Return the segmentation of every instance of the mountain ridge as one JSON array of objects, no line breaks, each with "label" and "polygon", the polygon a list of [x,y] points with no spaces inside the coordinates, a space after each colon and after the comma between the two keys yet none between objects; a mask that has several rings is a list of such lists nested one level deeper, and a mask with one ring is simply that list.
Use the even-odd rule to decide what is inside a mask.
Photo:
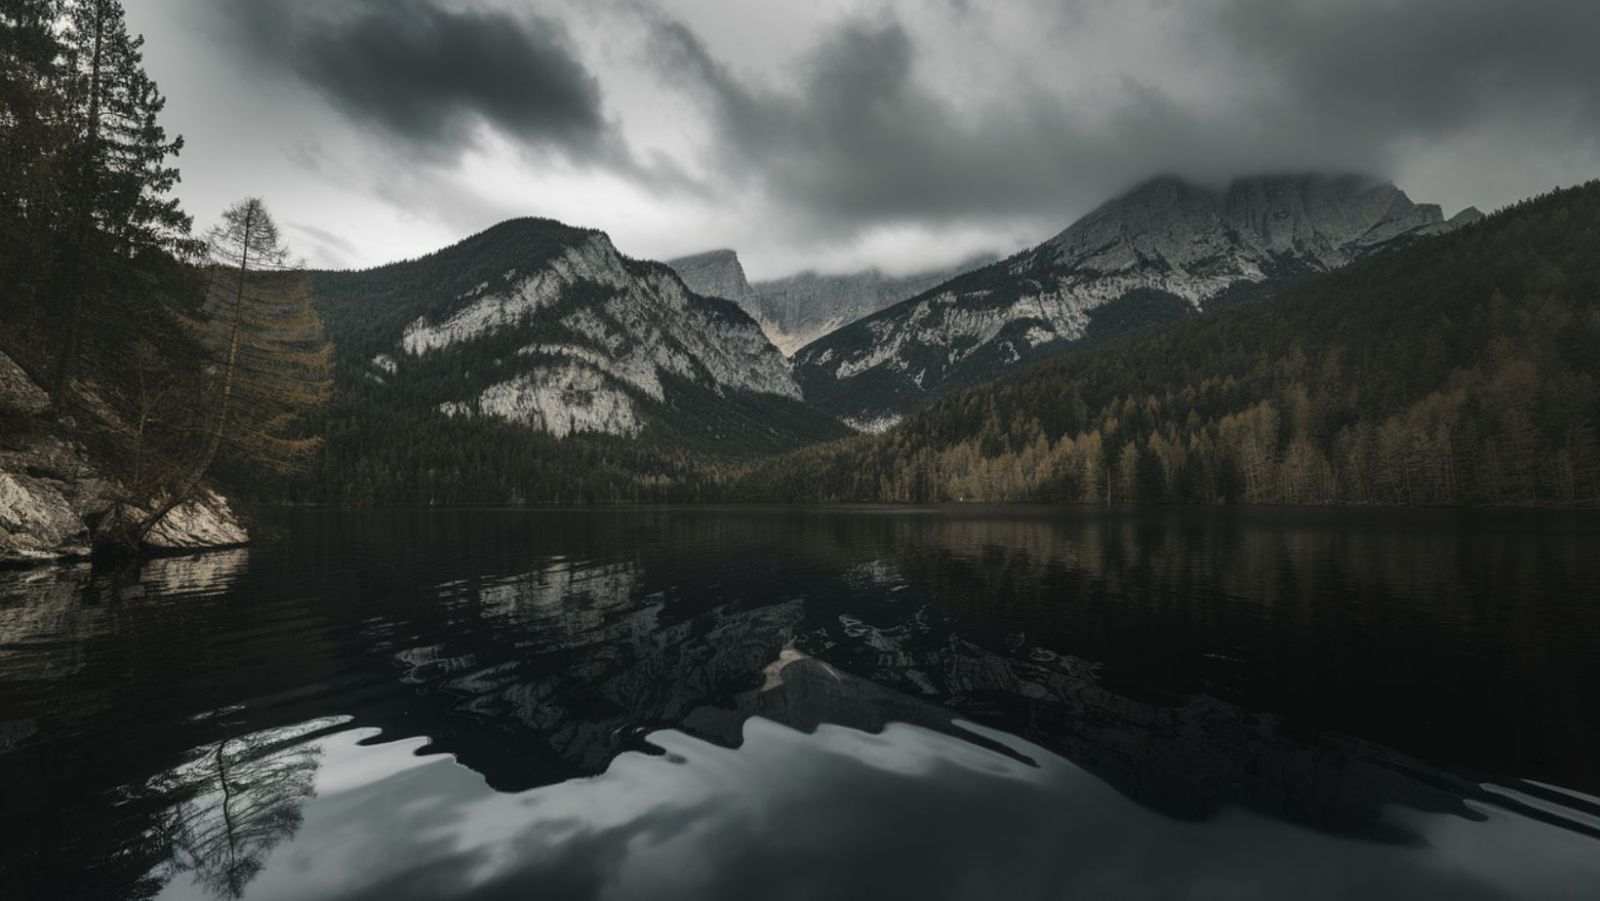
[{"label": "mountain ridge", "polygon": [[1401,241],[1440,234],[1482,217],[1472,208],[1446,221],[1437,205],[1414,203],[1394,185],[1368,176],[1305,174],[1241,177],[1221,190],[1202,187],[1170,175],[1152,179],[1102,204],[1047,241],[993,264],[969,273],[831,333],[797,350],[793,359],[807,397],[860,429],[887,425],[930,398],[988,378],[1081,339],[1088,332],[1094,311],[1140,290],[1179,298],[1197,311],[1224,295],[1298,275],[1329,271]]},{"label": "mountain ridge", "polygon": [[[552,470],[604,500],[647,486],[671,492],[697,467],[748,453],[778,450],[847,433],[834,419],[805,405],[790,367],[749,316],[730,300],[698,296],[665,264],[624,257],[604,233],[540,219],[513,219],[419,259],[361,272],[313,272],[313,299],[337,347],[339,389],[322,480],[324,492],[353,490],[379,498],[413,490],[399,475],[427,464],[429,482],[414,489],[416,500],[484,500],[507,494],[538,499],[575,493]],[[382,484],[361,486],[364,463],[378,452],[393,457],[379,467]],[[429,437],[415,447],[400,446],[382,434],[398,426]],[[463,458],[486,468],[482,494],[464,473]],[[478,461],[491,447],[502,462]],[[604,480],[586,472],[605,469]]]},{"label": "mountain ridge", "polygon": [[1600,180],[1517,203],[1465,228],[1287,285],[1269,302],[1242,304],[1165,328],[1058,355],[935,401],[886,433],[796,451],[755,465],[734,493],[785,502],[1051,501],[1073,503],[1195,503],[1600,506]]},{"label": "mountain ridge", "polygon": [[995,261],[994,255],[975,255],[955,265],[898,276],[889,275],[877,267],[846,273],[822,273],[810,269],[779,278],[750,283],[735,250],[724,248],[666,261],[695,292],[735,301],[760,324],[772,342],[786,355],[834,330],[915,295],[960,274]]}]

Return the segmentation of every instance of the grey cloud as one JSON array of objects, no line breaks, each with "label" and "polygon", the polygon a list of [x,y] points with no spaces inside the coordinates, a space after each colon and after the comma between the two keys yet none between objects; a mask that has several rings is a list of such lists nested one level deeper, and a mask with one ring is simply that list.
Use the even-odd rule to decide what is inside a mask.
[{"label": "grey cloud", "polygon": [[1042,149],[1058,145],[1070,131],[1059,110],[1048,109],[1015,115],[999,109],[967,122],[912,78],[915,48],[898,21],[879,23],[851,22],[832,31],[817,47],[801,74],[798,92],[777,92],[739,83],[684,25],[665,21],[657,32],[658,46],[668,64],[698,85],[709,106],[724,171],[772,192],[785,208],[826,218],[943,217],[1011,209],[1037,194],[1042,183],[1059,186],[1067,163]]},{"label": "grey cloud", "polygon": [[425,156],[449,157],[472,145],[475,128],[482,122],[531,148],[553,150],[577,161],[617,162],[626,158],[626,150],[603,116],[601,85],[578,58],[558,21],[484,6],[455,7],[428,0],[360,0],[334,12],[327,5],[284,0],[235,0],[230,17],[234,38],[266,64],[295,74],[348,116],[399,140],[405,148]]},{"label": "grey cloud", "polygon": [[1342,169],[1387,174],[1412,142],[1438,140],[1488,122],[1535,118],[1556,132],[1528,137],[1549,144],[1584,128],[1600,129],[1600,56],[1591,45],[1600,31],[1600,5],[1590,0],[1358,0],[1358,4],[1293,0],[1227,0],[1204,7],[1174,4],[1159,8],[1204,47],[1265,78],[1268,91],[1240,91],[1237,104],[1204,113],[1183,107],[1164,84],[1141,81],[1133,59],[1112,108],[1081,115],[1044,86],[1022,83],[980,111],[963,111],[917,79],[917,46],[898,19],[846,22],[823,35],[787,90],[742,83],[683,24],[657,19],[656,45],[664,64],[696,86],[710,110],[722,171],[770,194],[777,207],[834,233],[891,221],[941,222],[1063,215],[1132,182],[1165,171],[1211,180],[1263,170]]},{"label": "grey cloud", "polygon": [[[489,217],[529,212],[499,189],[446,167],[412,164],[456,161],[487,128],[534,155],[617,176],[650,195],[621,201],[608,224],[631,221],[658,246],[760,245],[781,269],[812,265],[819,248],[845,249],[880,225],[910,225],[909,233],[1044,237],[1096,202],[1137,181],[1165,172],[1211,181],[1264,170],[1354,170],[1426,181],[1416,199],[1488,207],[1555,186],[1545,180],[1593,177],[1600,158],[1600,3],[1595,0],[1052,0],[1008,0],[1005,16],[970,0],[898,4],[899,18],[880,0],[860,0],[867,16],[798,18],[811,50],[787,70],[750,55],[736,68],[654,0],[569,0],[537,15],[515,0],[225,0],[218,19],[229,48],[304,86],[366,132],[380,152],[361,158],[373,195],[438,221],[480,228]],[[985,102],[947,96],[937,86],[959,66],[998,66],[1014,79]],[[682,124],[657,112],[629,119],[642,93],[637,79],[679,86],[696,102]],[[1088,76],[1088,85],[1062,84],[1050,57],[1091,47],[1097,68],[1062,66]],[[972,42],[947,59],[920,36],[951,34],[956,26],[971,28]],[[1021,18],[1034,35],[1025,48],[1005,45]],[[309,144],[291,151],[302,168],[320,159]],[[639,57],[634,27],[645,24],[652,53]],[[692,195],[681,222],[659,214]],[[737,31],[709,26],[732,54]],[[1173,59],[1141,57],[1163,47],[1180,49]],[[700,159],[683,149],[708,136]],[[1025,53],[1045,58],[1039,67],[1018,64]],[[760,30],[759,16],[730,19]]]},{"label": "grey cloud", "polygon": [[308,223],[290,221],[286,223],[287,227],[310,241],[313,250],[307,255],[311,264],[321,268],[347,268],[358,255],[359,251],[351,242],[338,235]]},{"label": "grey cloud", "polygon": [[1266,63],[1302,119],[1313,118],[1360,133],[1369,141],[1445,134],[1489,118],[1544,113],[1579,117],[1572,125],[1600,128],[1600,54],[1594,51],[1600,35],[1600,4],[1589,0],[1405,0],[1352,0],[1336,3],[1305,0],[1230,0],[1209,26],[1234,53]]},{"label": "grey cloud", "polygon": [[366,116],[397,134],[428,144],[459,143],[469,115],[477,115],[510,134],[591,152],[597,148],[604,132],[599,84],[573,56],[558,25],[548,20],[531,16],[521,19],[504,12],[483,10],[450,11],[417,1],[366,6],[349,20],[307,36],[298,62],[304,75],[350,113]]},{"label": "grey cloud", "polygon": [[825,231],[892,221],[945,222],[1027,216],[1058,217],[1117,188],[1165,169],[1180,167],[1190,174],[1211,175],[1238,159],[1218,128],[1181,108],[1157,87],[1124,80],[1121,105],[1090,123],[1040,86],[1021,84],[980,112],[962,112],[915,78],[916,48],[899,21],[847,22],[821,40],[801,73],[798,92],[775,92],[740,84],[682,24],[664,23],[657,41],[669,66],[692,77],[709,103],[725,169],[771,193],[781,208]]}]

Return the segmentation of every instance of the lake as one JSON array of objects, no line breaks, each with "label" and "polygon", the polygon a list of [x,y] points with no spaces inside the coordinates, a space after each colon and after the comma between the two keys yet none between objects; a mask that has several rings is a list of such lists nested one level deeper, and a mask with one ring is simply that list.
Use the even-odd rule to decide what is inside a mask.
[{"label": "lake", "polygon": [[995,507],[983,508],[269,511],[257,546],[100,572],[83,566],[0,572],[0,883],[7,898],[1286,898],[1597,898],[1600,877],[1600,516],[1543,512]]}]

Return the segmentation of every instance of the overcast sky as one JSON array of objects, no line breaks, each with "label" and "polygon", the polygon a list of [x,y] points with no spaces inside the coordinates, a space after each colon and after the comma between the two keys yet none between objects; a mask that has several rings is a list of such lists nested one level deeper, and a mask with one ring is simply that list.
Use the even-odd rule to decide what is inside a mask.
[{"label": "overcast sky", "polygon": [[606,230],[626,254],[659,259],[722,246],[738,250],[752,278],[876,265],[899,272],[941,265],[979,251],[1008,252],[1043,239],[1128,185],[1165,172],[1216,182],[1241,174],[1309,169],[1362,171],[1390,177],[1416,201],[1489,210],[1526,196],[1600,176],[1600,1],[1588,0],[781,0],[127,0],[129,25],[146,36],[146,66],[168,97],[166,127],[185,136],[180,196],[202,226],[239,196],[261,196],[285,226],[296,251],[316,266],[365,266],[425,253],[511,216],[539,215]]}]

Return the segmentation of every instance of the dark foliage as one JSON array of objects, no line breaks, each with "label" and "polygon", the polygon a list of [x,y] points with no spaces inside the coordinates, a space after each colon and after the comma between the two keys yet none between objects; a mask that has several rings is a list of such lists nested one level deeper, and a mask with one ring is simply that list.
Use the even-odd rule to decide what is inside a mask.
[{"label": "dark foliage", "polygon": [[1266,302],[1241,302],[1223,311],[1075,350],[1002,380],[945,398],[888,433],[804,450],[755,467],[733,488],[736,497],[793,500],[1003,500],[1449,504],[1597,504],[1600,495],[1600,182],[1523,202],[1457,234],[1427,239],[1329,275],[1297,282]]},{"label": "dark foliage", "polygon": [[[313,297],[337,349],[336,391],[324,425],[326,441],[321,459],[307,481],[262,486],[263,494],[321,501],[452,503],[547,503],[699,500],[708,498],[742,460],[848,434],[838,422],[805,404],[775,396],[733,392],[718,394],[682,378],[663,376],[663,399],[648,397],[623,384],[644,417],[644,430],[634,438],[582,433],[557,438],[536,429],[477,416],[448,416],[439,405],[475,395],[524,371],[531,358],[528,347],[545,341],[587,347],[593,340],[562,325],[558,313],[583,308],[602,318],[614,290],[582,280],[566,287],[554,307],[459,343],[414,356],[396,350],[406,327],[419,319],[437,324],[460,307],[465,293],[503,294],[515,289],[518,275],[542,269],[569,248],[599,233],[540,218],[508,221],[426,257],[359,272],[315,273]],[[714,321],[749,321],[731,301],[696,297]],[[671,271],[652,261],[624,260],[635,276]],[[387,370],[372,363],[380,353],[392,362]]]}]

